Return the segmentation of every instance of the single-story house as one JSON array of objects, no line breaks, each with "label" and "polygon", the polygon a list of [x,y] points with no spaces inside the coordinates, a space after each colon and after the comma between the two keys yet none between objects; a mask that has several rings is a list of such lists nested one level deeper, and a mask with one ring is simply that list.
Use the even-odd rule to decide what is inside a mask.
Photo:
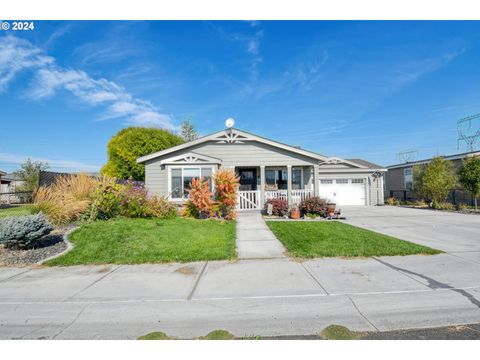
[{"label": "single-story house", "polygon": [[[388,171],[385,177],[385,197],[395,197],[402,200],[414,200],[416,197],[413,191],[413,166],[427,164],[434,158],[430,158],[422,160],[413,161],[387,166]],[[440,156],[444,159],[452,162],[454,170],[457,171],[462,165],[464,160],[470,157],[480,156],[480,151],[471,151],[473,152],[468,152],[444,156]],[[457,188],[452,190],[449,196],[449,200],[454,203],[464,202],[468,204],[471,200],[471,196],[458,185]]]},{"label": "single-story house", "polygon": [[190,183],[193,178],[203,177],[210,180],[212,188],[212,174],[219,168],[234,169],[240,179],[238,210],[262,209],[266,200],[273,198],[283,198],[291,204],[297,204],[306,197],[315,196],[323,197],[339,205],[372,205],[383,204],[384,198],[383,176],[386,170],[381,166],[359,159],[344,159],[336,157],[330,157],[285,144],[234,128],[229,128],[171,148],[140,157],[137,162],[145,165],[145,184],[150,194],[165,196],[170,200],[181,202],[186,200]]},{"label": "single-story house", "polygon": [[23,201],[18,195],[14,194],[16,191],[18,186],[22,185],[24,182],[16,177],[15,175],[7,173],[0,171],[0,203],[18,203]]}]

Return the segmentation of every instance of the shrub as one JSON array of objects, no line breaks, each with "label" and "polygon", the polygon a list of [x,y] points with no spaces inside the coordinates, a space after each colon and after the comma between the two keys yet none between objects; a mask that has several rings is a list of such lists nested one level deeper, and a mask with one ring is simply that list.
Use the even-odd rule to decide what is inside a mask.
[{"label": "shrub", "polygon": [[181,212],[181,214],[183,217],[192,218],[199,218],[199,212],[197,208],[194,203],[190,200],[188,200],[185,204]]},{"label": "shrub", "polygon": [[328,201],[325,199],[318,197],[311,197],[305,199],[301,201],[299,208],[304,214],[308,213],[320,215],[324,213],[325,208]]},{"label": "shrub", "polygon": [[464,211],[468,209],[468,206],[467,205],[463,203],[460,203],[455,205],[455,210],[460,211]]},{"label": "shrub", "polygon": [[270,199],[266,202],[265,207],[266,210],[269,204],[273,205],[272,206],[272,215],[277,216],[284,216],[288,214],[288,209],[289,209],[287,201],[282,199],[278,199],[274,198],[276,199]]},{"label": "shrub", "polygon": [[434,209],[441,210],[454,210],[455,208],[453,204],[446,202],[441,202],[437,203],[433,202],[432,204],[432,208]]},{"label": "shrub", "polygon": [[147,205],[147,192],[144,186],[139,186],[136,184],[128,183],[130,184],[125,185],[122,192],[120,193],[121,205],[121,215],[129,218],[148,217],[149,213]]},{"label": "shrub", "polygon": [[237,202],[237,191],[239,184],[239,179],[233,170],[225,169],[220,169],[214,174],[215,190],[217,198],[219,209],[219,214],[226,219],[231,219],[235,218],[235,209]]},{"label": "shrub", "polygon": [[162,197],[155,197],[157,196],[147,199],[147,209],[149,216],[150,216],[162,219],[169,219],[177,217],[177,209],[175,205],[169,202],[166,198]]},{"label": "shrub", "polygon": [[199,218],[207,218],[211,216],[211,212],[213,204],[212,196],[214,196],[210,190],[210,185],[208,181],[201,179],[193,179],[190,186],[190,189],[188,190],[191,202],[197,209]]},{"label": "shrub", "polygon": [[36,192],[34,196],[34,205],[32,209],[33,213],[43,212],[53,224],[58,225],[68,223],[79,219],[87,208],[90,202],[89,199],[90,193],[94,190],[97,185],[97,181],[85,174],[70,175],[57,178],[54,184],[46,187],[40,187]]},{"label": "shrub", "polygon": [[305,215],[307,218],[314,219],[319,217],[319,214],[313,213],[305,213]]},{"label": "shrub", "polygon": [[114,218],[119,216],[121,212],[121,200],[120,196],[124,187],[116,182],[114,178],[103,177],[98,183],[97,188],[90,194],[90,203],[82,218],[87,221],[104,220]]},{"label": "shrub", "polygon": [[50,233],[53,229],[52,225],[48,221],[44,214],[40,213],[39,214],[16,217],[8,217],[0,220],[0,242],[5,244],[8,247],[13,247],[24,248],[34,246],[35,242],[44,236]]},{"label": "shrub", "polygon": [[387,204],[392,206],[396,206],[400,205],[400,201],[396,198],[394,197],[391,197],[387,198],[386,202]]}]

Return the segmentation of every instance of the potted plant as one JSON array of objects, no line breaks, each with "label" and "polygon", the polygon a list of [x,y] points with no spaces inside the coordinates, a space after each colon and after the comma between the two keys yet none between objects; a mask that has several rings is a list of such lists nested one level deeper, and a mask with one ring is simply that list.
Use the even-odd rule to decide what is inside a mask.
[{"label": "potted plant", "polygon": [[293,205],[290,211],[290,218],[293,219],[299,219],[300,217],[300,210],[298,206],[297,205]]},{"label": "potted plant", "polygon": [[334,203],[328,203],[326,204],[327,216],[330,218],[334,216],[335,212],[336,204]]}]

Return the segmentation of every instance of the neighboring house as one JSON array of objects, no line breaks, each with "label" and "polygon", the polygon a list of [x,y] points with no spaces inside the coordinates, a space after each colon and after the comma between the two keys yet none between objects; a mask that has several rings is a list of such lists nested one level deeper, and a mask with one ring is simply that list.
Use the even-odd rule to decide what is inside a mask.
[{"label": "neighboring house", "polygon": [[16,203],[23,202],[23,198],[18,196],[15,193],[17,188],[24,183],[12,174],[8,174],[0,171],[0,203]]},{"label": "neighboring house", "polygon": [[[385,178],[385,197],[395,197],[404,200],[412,200],[416,199],[413,189],[413,166],[416,165],[428,164],[433,158],[393,165],[387,167],[388,171]],[[441,156],[443,159],[451,161],[455,170],[457,172],[465,159],[474,156],[480,156],[480,151],[472,151],[474,152],[469,152],[445,156]],[[454,189],[450,192],[449,199],[452,203],[470,202],[472,197],[458,185],[458,188]]]},{"label": "neighboring house", "polygon": [[303,198],[311,196],[321,196],[339,205],[370,205],[383,204],[383,175],[386,170],[382,167],[360,159],[343,159],[335,157],[329,157],[278,142],[233,128],[229,128],[171,148],[138,158],[136,162],[145,164],[145,184],[150,194],[166,196],[171,200],[181,202],[186,200],[190,183],[193,178],[203,177],[209,180],[213,191],[212,175],[219,167],[234,169],[240,178],[238,210],[261,209],[266,201],[271,198],[283,198],[291,204],[299,203]]}]

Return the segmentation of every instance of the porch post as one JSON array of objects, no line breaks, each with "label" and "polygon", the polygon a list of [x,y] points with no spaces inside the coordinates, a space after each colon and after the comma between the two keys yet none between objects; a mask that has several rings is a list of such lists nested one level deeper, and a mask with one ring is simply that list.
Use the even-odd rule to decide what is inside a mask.
[{"label": "porch post", "polygon": [[287,165],[287,200],[289,205],[292,204],[292,165]]},{"label": "porch post", "polygon": [[317,198],[319,195],[319,165],[314,165],[313,168],[314,174],[313,172],[314,194]]},{"label": "porch post", "polygon": [[260,167],[260,205],[261,209],[263,209],[265,201],[265,166],[263,165],[261,166]]}]

